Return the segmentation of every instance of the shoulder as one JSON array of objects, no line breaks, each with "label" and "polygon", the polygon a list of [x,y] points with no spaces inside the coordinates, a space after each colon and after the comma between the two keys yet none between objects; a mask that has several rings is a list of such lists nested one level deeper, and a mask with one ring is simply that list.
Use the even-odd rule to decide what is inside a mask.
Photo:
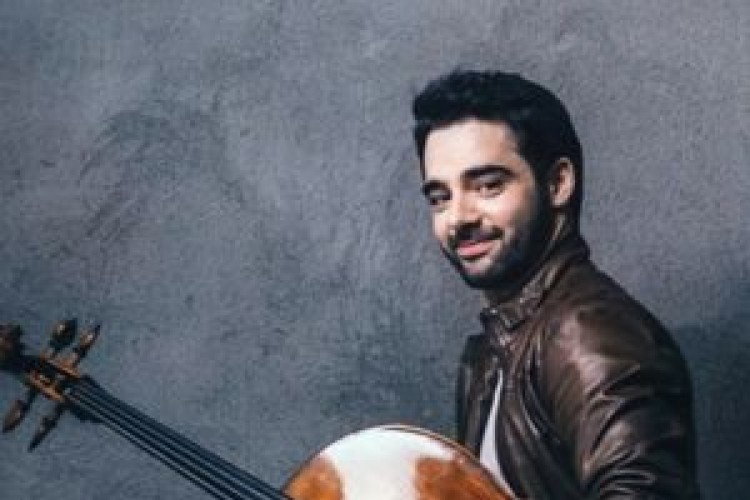
[{"label": "shoulder", "polygon": [[672,338],[660,322],[641,304],[626,292],[618,283],[589,263],[572,270],[561,281],[548,306],[548,317],[543,338],[543,350],[551,355],[593,352],[629,354],[641,360],[659,355],[660,350],[676,348]]},{"label": "shoulder", "polygon": [[634,299],[615,282],[590,265],[569,273],[561,283],[561,290],[552,297],[545,329],[539,340],[538,350],[542,389],[549,395],[557,393],[575,391],[587,392],[606,389],[610,384],[647,382],[654,385],[685,386],[689,384],[684,360],[677,345],[665,328],[646,308]]},{"label": "shoulder", "polygon": [[[674,497],[687,497],[695,485],[692,389],[686,365],[676,344],[658,321],[641,305],[610,279],[592,267],[566,276],[567,289],[560,290],[549,304],[548,319],[537,350],[540,356],[535,374],[540,399],[557,435],[571,452],[573,466],[582,487],[593,498],[607,497],[614,492],[629,492],[628,497],[651,498],[656,491],[672,492]],[[631,480],[640,477],[654,478],[649,484]]]}]

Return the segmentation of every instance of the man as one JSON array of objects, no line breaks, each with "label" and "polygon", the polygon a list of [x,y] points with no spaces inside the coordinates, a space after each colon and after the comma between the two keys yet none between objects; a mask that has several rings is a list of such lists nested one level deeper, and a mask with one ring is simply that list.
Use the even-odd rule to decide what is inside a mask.
[{"label": "man", "polygon": [[468,339],[461,361],[457,395],[458,437],[516,497],[533,499],[697,498],[691,385],[685,363],[674,341],[653,316],[590,262],[588,249],[579,232],[583,166],[581,148],[567,111],[559,100],[546,89],[519,76],[497,72],[455,72],[430,83],[414,101],[415,139],[424,179],[423,192],[431,207],[433,230],[442,250],[470,287],[483,290],[487,303],[480,316],[485,333]]}]

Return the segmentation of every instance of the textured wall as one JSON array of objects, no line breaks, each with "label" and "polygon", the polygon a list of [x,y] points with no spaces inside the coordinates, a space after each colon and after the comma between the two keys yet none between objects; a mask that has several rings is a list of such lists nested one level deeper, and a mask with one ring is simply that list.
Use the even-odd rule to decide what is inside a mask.
[{"label": "textured wall", "polygon": [[[351,430],[375,423],[404,421],[451,433],[454,366],[464,334],[475,333],[479,299],[454,276],[431,240],[410,139],[410,98],[429,78],[455,67],[488,67],[519,71],[552,87],[569,104],[584,144],[588,165],[583,226],[598,262],[659,315],[677,336],[692,367],[696,386],[702,485],[707,498],[741,498],[750,490],[750,402],[744,394],[750,383],[750,174],[748,170],[750,123],[750,4],[745,0],[664,2],[396,0],[371,1],[1,0],[0,13],[0,320],[23,323],[35,348],[54,319],[71,315],[103,322],[103,338],[84,366],[107,388],[244,467],[279,485],[311,451]],[[206,498],[202,493],[104,429],[65,416],[53,435],[31,454],[24,447],[49,404],[39,401],[23,427],[0,440],[0,499]],[[8,376],[0,379],[0,400],[7,406],[21,390]]]}]

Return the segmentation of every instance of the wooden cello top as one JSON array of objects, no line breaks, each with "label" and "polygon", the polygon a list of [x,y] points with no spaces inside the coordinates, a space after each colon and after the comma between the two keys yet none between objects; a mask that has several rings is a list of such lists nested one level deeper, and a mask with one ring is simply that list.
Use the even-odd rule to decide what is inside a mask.
[{"label": "wooden cello top", "polygon": [[351,434],[330,445],[308,461],[286,484],[285,493],[296,500],[508,500],[513,497],[504,491],[469,452],[455,443],[434,433],[413,427],[395,425],[371,428]]}]

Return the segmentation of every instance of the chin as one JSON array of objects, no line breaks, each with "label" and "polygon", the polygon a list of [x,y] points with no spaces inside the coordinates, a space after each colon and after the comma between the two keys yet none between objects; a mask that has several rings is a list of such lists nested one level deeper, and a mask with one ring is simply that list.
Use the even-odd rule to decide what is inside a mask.
[{"label": "chin", "polygon": [[475,289],[486,290],[501,287],[505,280],[502,275],[500,276],[490,273],[471,273],[461,270],[460,273],[463,279],[468,286]]},{"label": "chin", "polygon": [[472,263],[466,263],[457,258],[453,265],[469,287],[477,289],[489,289],[498,287],[505,281],[506,275],[506,271],[505,266],[498,265],[497,263],[491,263],[480,266],[480,262]]},{"label": "chin", "polygon": [[474,262],[466,262],[457,257],[452,262],[459,273],[468,286],[475,289],[483,290],[498,289],[507,286],[515,280],[525,267],[520,255],[512,252],[501,255],[489,255],[484,258]]}]

